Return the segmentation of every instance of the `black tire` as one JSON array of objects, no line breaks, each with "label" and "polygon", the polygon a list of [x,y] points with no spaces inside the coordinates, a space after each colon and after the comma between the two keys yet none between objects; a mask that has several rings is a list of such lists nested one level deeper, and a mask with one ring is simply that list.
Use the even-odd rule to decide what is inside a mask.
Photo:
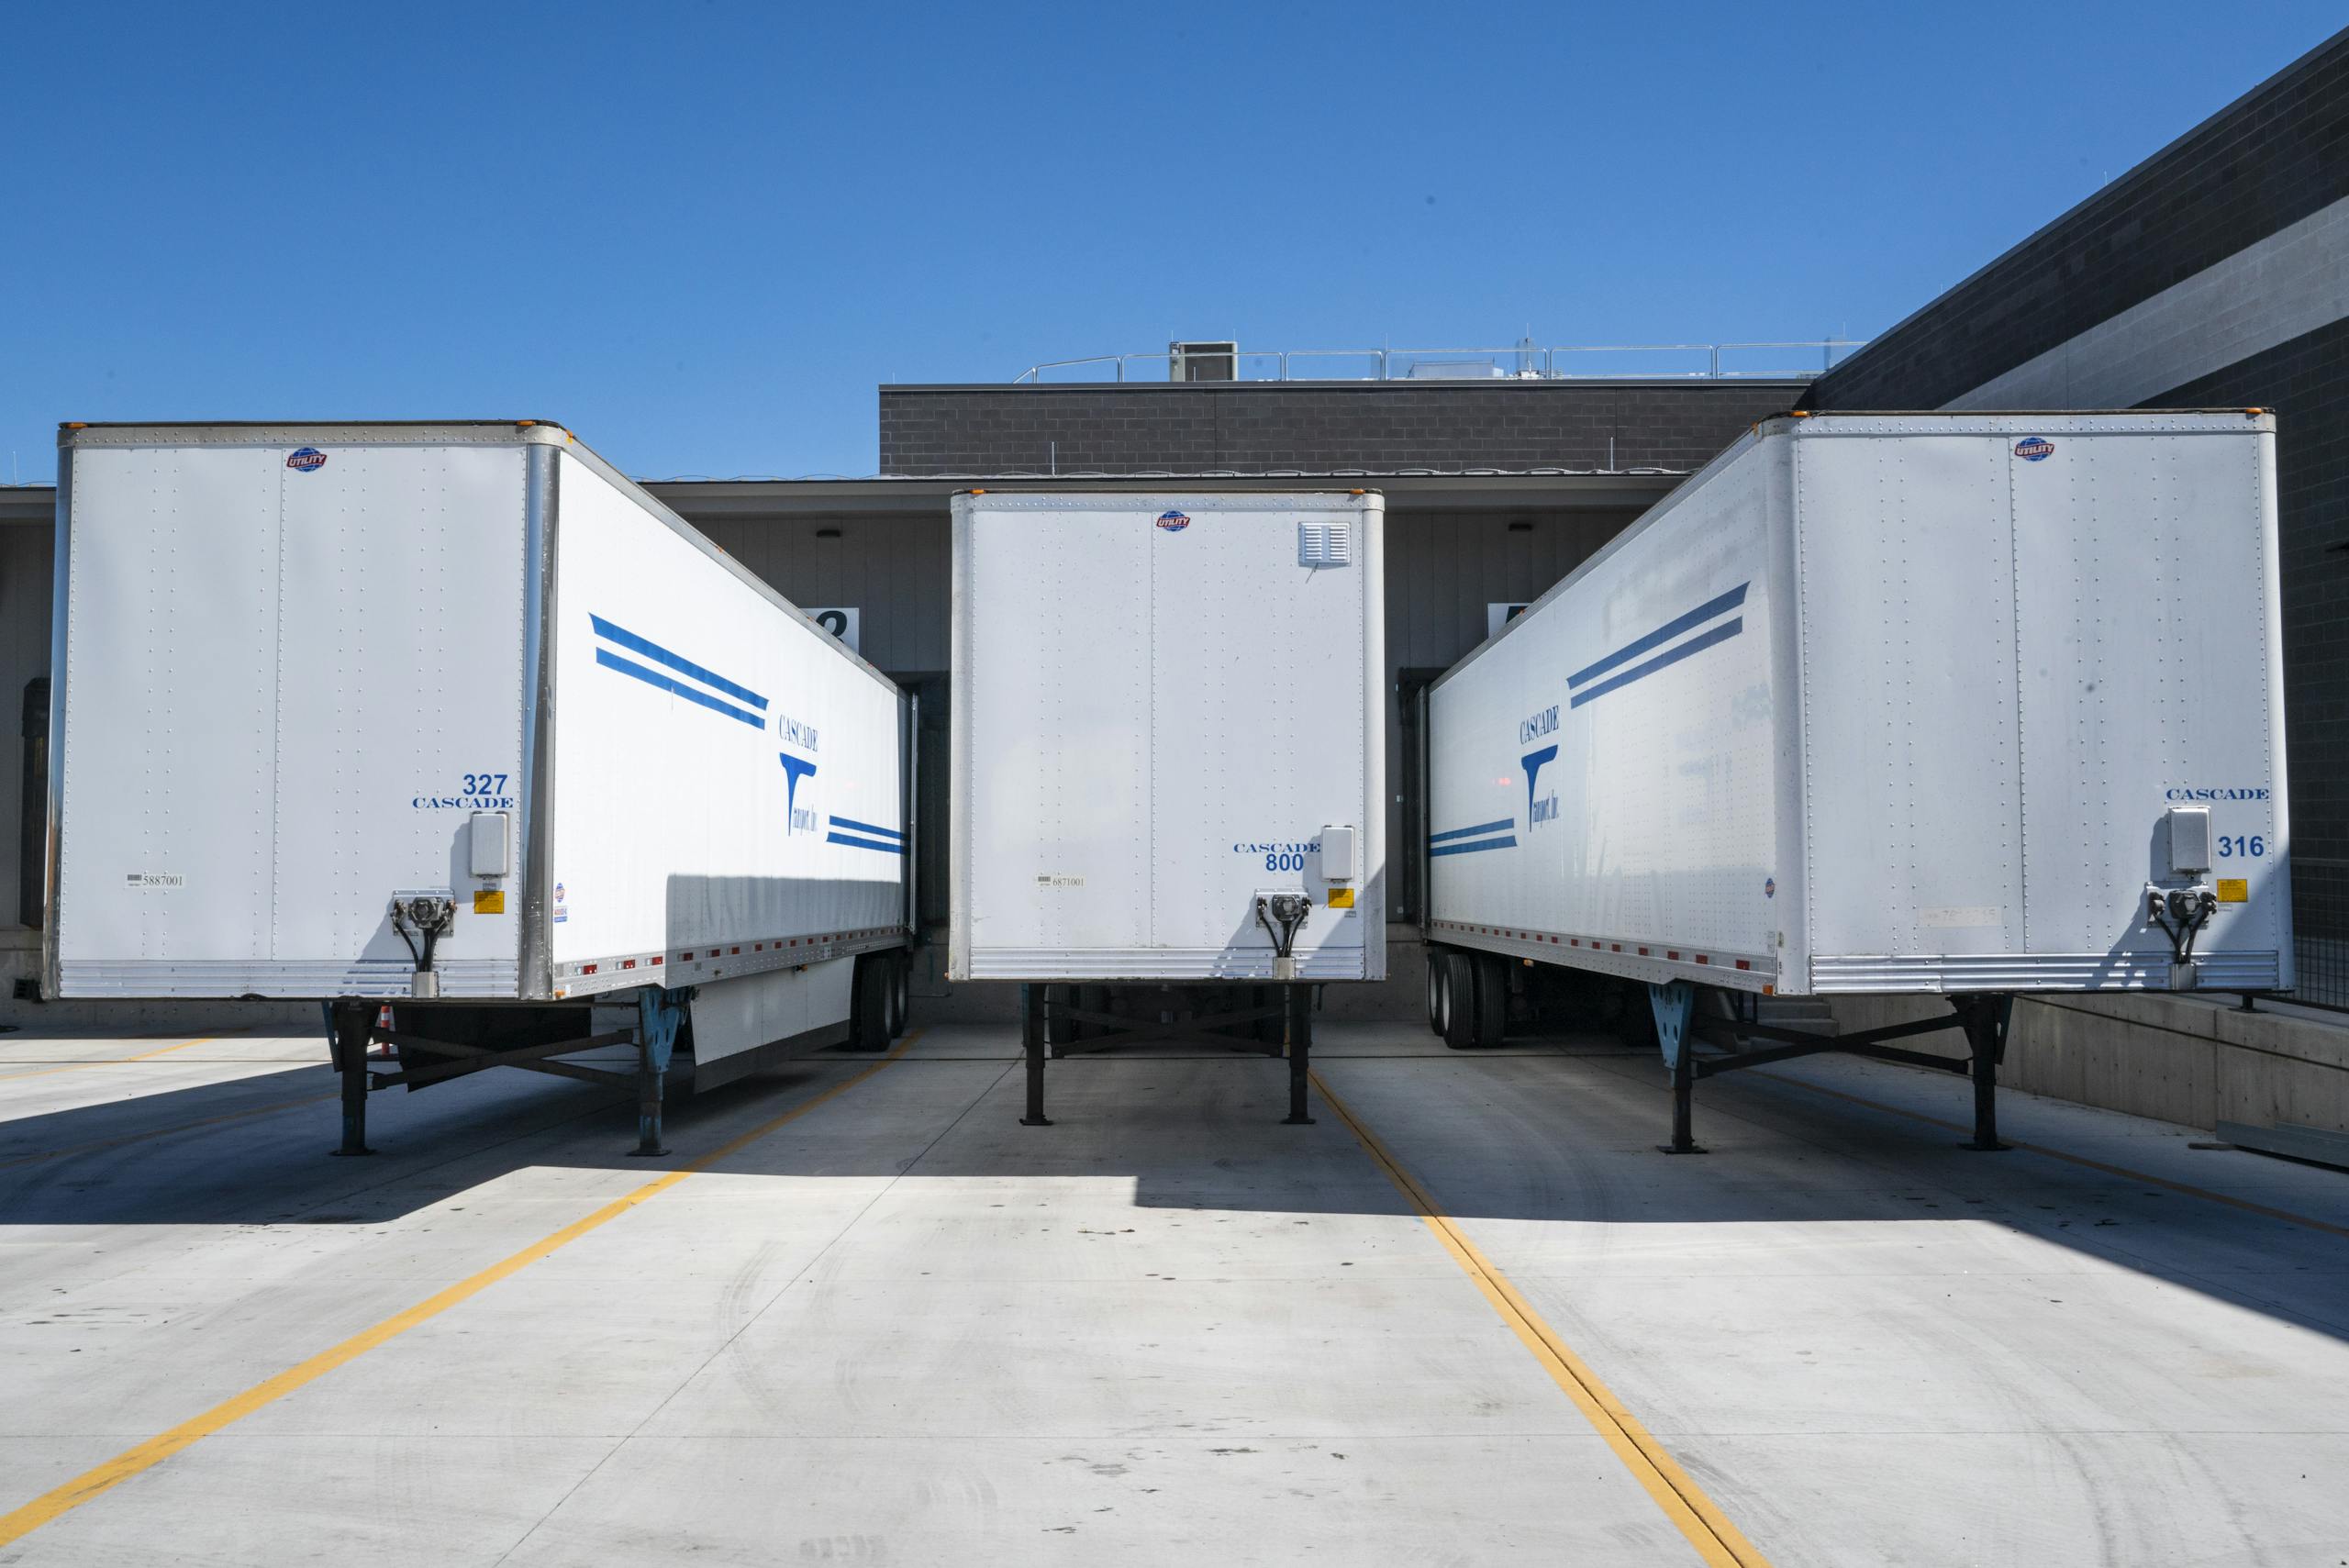
[{"label": "black tire", "polygon": [[852,984],[853,994],[849,1050],[871,1053],[885,1051],[889,1045],[888,1018],[889,981],[884,955],[876,953],[857,957]]},{"label": "black tire", "polygon": [[1498,954],[1479,954],[1475,963],[1473,1031],[1475,1047],[1483,1051],[1499,1047],[1505,1039],[1509,995],[1510,961]]},{"label": "black tire", "polygon": [[1452,951],[1443,955],[1443,1038],[1446,1047],[1453,1050],[1472,1050],[1475,1044],[1475,954]]},{"label": "black tire", "polygon": [[1442,1000],[1442,954],[1441,950],[1430,949],[1426,956],[1427,982],[1427,1018],[1430,1029],[1441,1038],[1444,1031]]},{"label": "black tire", "polygon": [[892,1004],[892,1038],[902,1036],[909,1023],[910,1001],[910,978],[914,957],[909,951],[900,950],[894,954],[890,966]]}]

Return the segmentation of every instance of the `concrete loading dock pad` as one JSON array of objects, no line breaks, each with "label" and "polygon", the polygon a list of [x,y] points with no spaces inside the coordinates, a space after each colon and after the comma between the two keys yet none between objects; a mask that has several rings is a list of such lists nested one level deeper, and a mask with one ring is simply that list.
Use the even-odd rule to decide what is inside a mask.
[{"label": "concrete loading dock pad", "polygon": [[2349,1542],[2349,1177],[2240,1152],[2192,1151],[2188,1129],[2009,1094],[2003,1156],[1963,1152],[1964,1082],[1860,1062],[1818,1059],[1724,1079],[1709,1096],[1706,1159],[1653,1152],[1665,1087],[1653,1055],[1575,1037],[1465,1056],[1435,1050],[1417,1026],[1323,1025],[1319,1125],[1282,1127],[1283,1064],[1186,1048],[1060,1063],[1053,1129],[1022,1129],[1013,1029],[939,1027],[886,1060],[818,1061],[695,1100],[671,1120],[668,1161],[625,1159],[624,1106],[570,1083],[488,1073],[377,1106],[378,1158],[334,1161],[334,1087],[314,1038],[0,1039],[0,1563],[245,1562],[313,1556],[349,1564],[751,1562],[2338,1562]]}]

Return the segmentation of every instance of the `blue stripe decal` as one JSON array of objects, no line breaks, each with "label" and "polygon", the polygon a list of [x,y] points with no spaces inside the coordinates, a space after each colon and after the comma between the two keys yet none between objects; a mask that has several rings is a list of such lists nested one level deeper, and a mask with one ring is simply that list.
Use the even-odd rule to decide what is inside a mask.
[{"label": "blue stripe decal", "polygon": [[1512,834],[1505,837],[1471,842],[1460,842],[1432,848],[1430,851],[1431,856],[1441,856],[1513,847],[1518,842]]},{"label": "blue stripe decal", "polygon": [[591,613],[590,620],[596,634],[618,645],[680,672],[763,712],[768,706],[768,699],[673,652]]},{"label": "blue stripe decal", "polygon": [[1738,635],[1742,629],[1742,617],[1734,618],[1666,651],[1657,657],[1572,696],[1568,706],[1577,707],[1701,651]]},{"label": "blue stripe decal", "polygon": [[1432,844],[1453,840],[1473,837],[1498,830],[1513,828],[1513,818],[1506,818],[1478,826],[1453,829],[1431,835],[1429,842]]},{"label": "blue stripe decal", "polygon": [[847,828],[874,837],[900,840],[904,837],[902,830],[872,825],[834,815],[828,818],[833,827]]},{"label": "blue stripe decal", "polygon": [[906,851],[902,844],[867,840],[834,831],[827,835],[827,841],[859,848],[903,855]]},{"label": "blue stripe decal", "polygon": [[686,685],[659,673],[599,648],[596,651],[596,662],[602,665],[635,678],[761,729],[764,728],[765,718],[724,703],[697,688]]},{"label": "blue stripe decal", "polygon": [[1696,626],[1742,604],[1750,585],[1749,581],[1679,617],[1584,668],[1568,678],[1569,688],[1576,686],[1659,646]]}]

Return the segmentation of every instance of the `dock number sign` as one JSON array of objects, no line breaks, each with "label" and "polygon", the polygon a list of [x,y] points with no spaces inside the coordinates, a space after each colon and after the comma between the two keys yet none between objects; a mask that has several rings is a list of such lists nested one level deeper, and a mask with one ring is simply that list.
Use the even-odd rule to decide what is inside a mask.
[{"label": "dock number sign", "polygon": [[838,639],[852,652],[860,652],[860,610],[856,607],[822,607],[807,609],[803,612],[825,631]]}]

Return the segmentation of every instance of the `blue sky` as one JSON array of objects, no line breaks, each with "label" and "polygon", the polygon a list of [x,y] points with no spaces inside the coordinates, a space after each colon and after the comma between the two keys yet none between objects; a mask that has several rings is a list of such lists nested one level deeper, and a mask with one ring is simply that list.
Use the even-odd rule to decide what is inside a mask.
[{"label": "blue sky", "polygon": [[58,419],[481,416],[560,418],[627,470],[645,476],[869,473],[877,384],[1006,380],[1034,361],[1161,348],[1171,336],[1229,337],[1263,348],[1650,342],[1796,339],[1878,331],[2322,39],[2343,20],[2335,4],[1915,6],[1236,5],[790,8],[711,2],[657,7],[398,7],[13,6],[0,11],[0,161],[9,190],[0,257],[0,460],[28,482],[51,475]]}]

